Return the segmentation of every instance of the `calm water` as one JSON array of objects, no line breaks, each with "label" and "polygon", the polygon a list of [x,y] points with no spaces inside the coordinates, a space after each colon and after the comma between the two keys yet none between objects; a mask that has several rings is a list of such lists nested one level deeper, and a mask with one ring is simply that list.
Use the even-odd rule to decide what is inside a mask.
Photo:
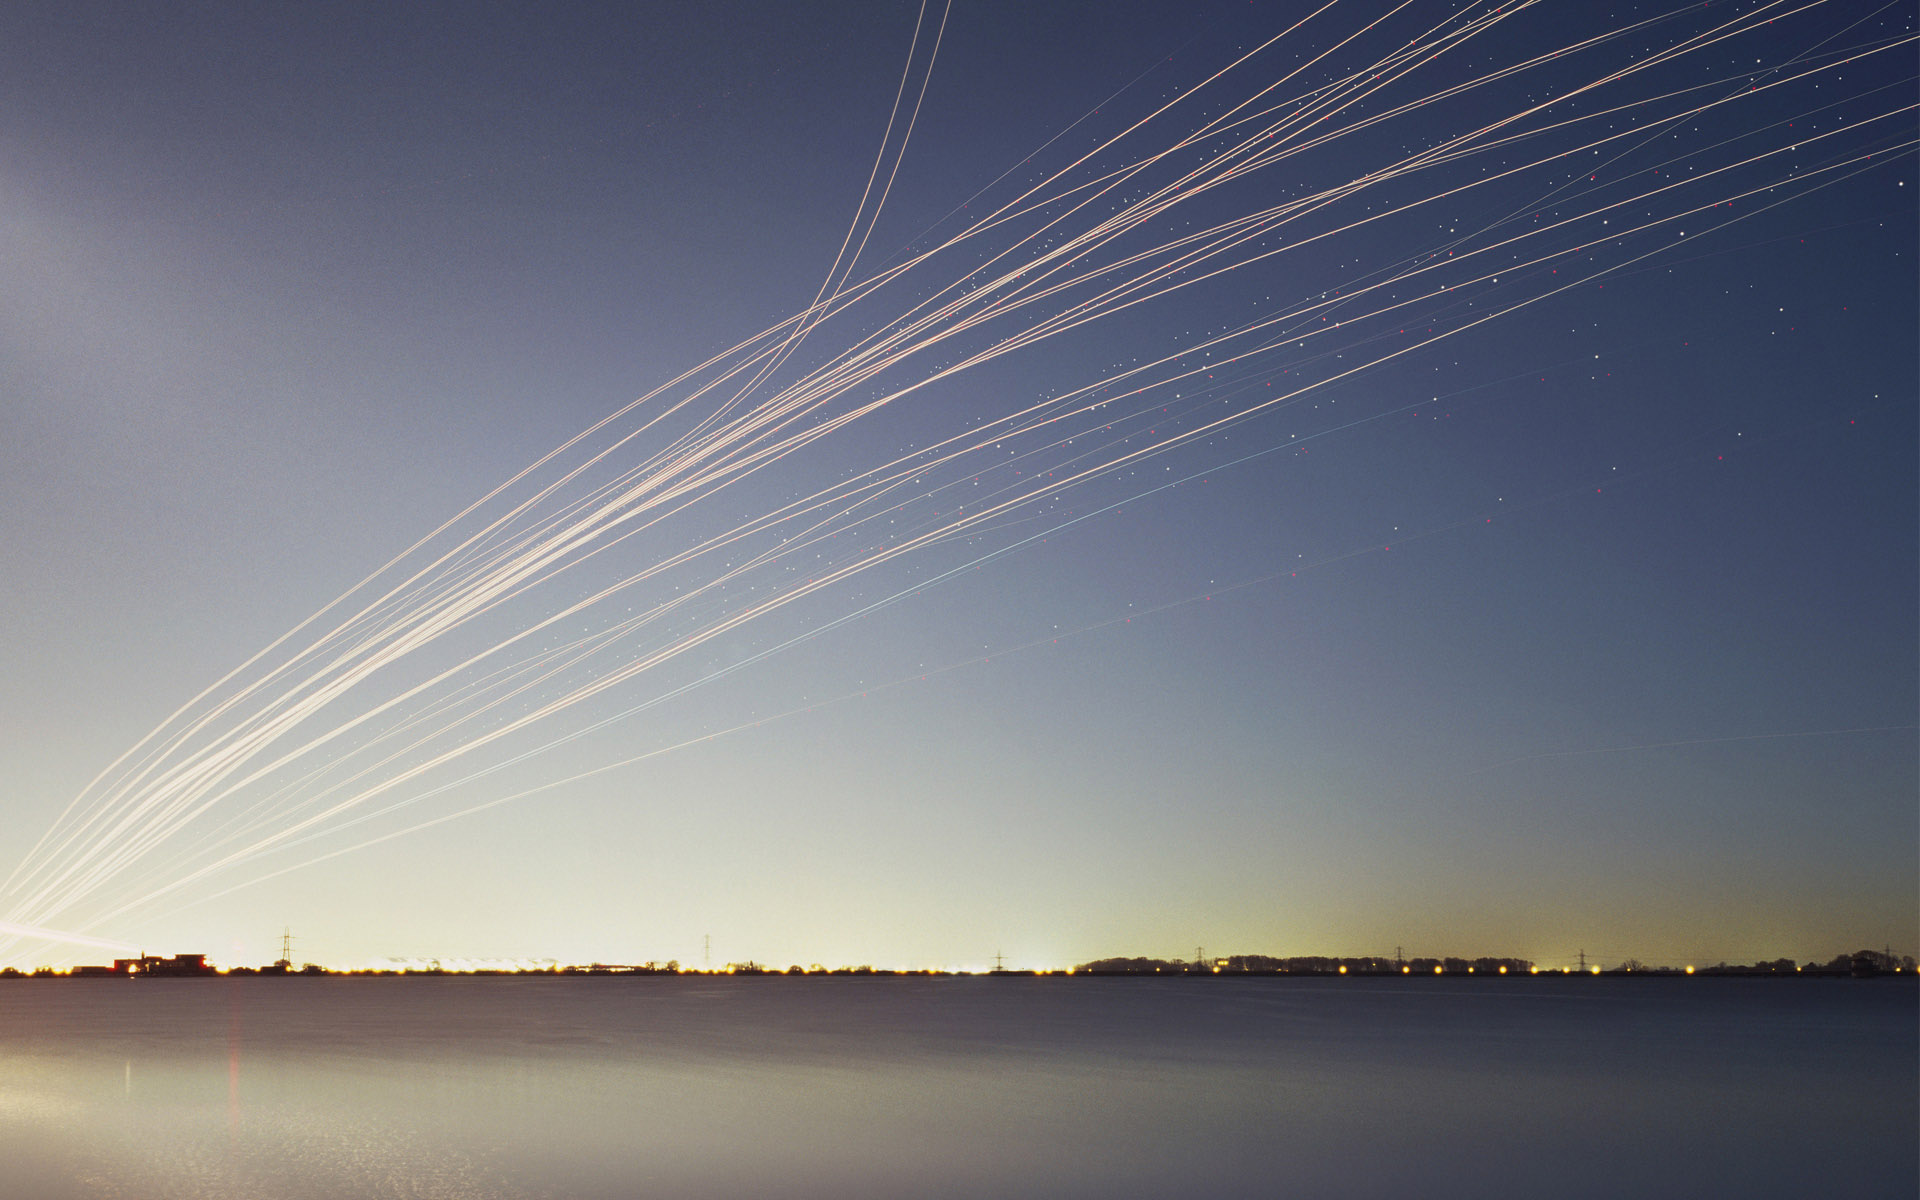
[{"label": "calm water", "polygon": [[358,1197],[1488,1195],[1633,1196],[1912,1196],[1920,1191],[1920,992],[1908,981],[1408,981],[981,979],[294,979],[15,982],[0,984],[0,1193],[8,1197]]}]

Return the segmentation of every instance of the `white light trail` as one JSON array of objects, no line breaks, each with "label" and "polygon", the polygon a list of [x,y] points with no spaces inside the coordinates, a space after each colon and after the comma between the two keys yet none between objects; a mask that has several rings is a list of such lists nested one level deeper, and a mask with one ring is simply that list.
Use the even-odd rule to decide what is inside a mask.
[{"label": "white light trail", "polygon": [[[1058,507],[1081,496],[1092,512],[1113,506],[1100,492],[1149,459],[1232,432],[1405,358],[1671,253],[1683,227],[1688,243],[1914,153],[1911,72],[1895,85],[1849,84],[1848,67],[1912,55],[1913,35],[1874,37],[1810,23],[1841,5],[1770,0],[1719,17],[1690,7],[1563,41],[1537,0],[1460,11],[1407,35],[1392,30],[1411,2],[1332,31],[1291,66],[1267,68],[1279,49],[1345,15],[1330,2],[926,249],[855,278],[912,136],[945,22],[923,11],[860,206],[811,305],[596,423],[469,507],[174,713],[85,788],[0,887],[14,937],[45,936],[45,921],[92,925],[229,881],[238,867],[458,791],[451,813],[409,819],[413,830],[547,789],[509,784],[505,795],[479,800],[472,787],[950,575],[1085,518]],[[1056,393],[986,409],[934,407],[939,390],[989,364],[1094,325],[1147,312],[1258,273],[1294,290],[1242,323],[1156,346]],[[1300,285],[1284,269],[1308,255],[1438,214],[1490,212],[1349,274]],[[1532,16],[1556,39],[1504,65],[1466,67],[1479,38]],[[933,435],[846,462],[842,446],[904,408],[927,415]],[[1757,68],[1728,66],[1724,50],[1796,19],[1810,22],[1799,51]],[[700,661],[830,591],[843,607],[715,665]],[[1407,124],[1447,131],[1419,149],[1372,142]],[[852,590],[887,564],[926,571],[909,582],[888,575],[871,601]],[[1780,126],[1845,104],[1861,111],[1821,131]],[[1632,40],[1671,25],[1679,32],[1651,53]],[[745,508],[752,483],[788,498]],[[1329,151],[1381,154],[1362,170]],[[1338,54],[1357,65],[1312,84]],[[1705,120],[1726,122],[1696,141],[1680,135]],[[1704,66],[1706,79],[1670,73],[1680,62]],[[1505,94],[1536,81],[1546,96]],[[340,853],[317,847],[292,866]]]}]

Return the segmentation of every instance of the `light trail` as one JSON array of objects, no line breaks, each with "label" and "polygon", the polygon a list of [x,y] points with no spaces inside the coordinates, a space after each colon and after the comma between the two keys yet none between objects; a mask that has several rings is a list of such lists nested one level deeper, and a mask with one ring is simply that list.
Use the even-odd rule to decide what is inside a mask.
[{"label": "light trail", "polygon": [[[1128,500],[1061,517],[1049,507],[1162,456],[1226,434],[1520,311],[1672,254],[1682,219],[1688,244],[1915,151],[1907,77],[1834,95],[1846,67],[1912,50],[1912,35],[1844,42],[1857,19],[1756,70],[1707,64],[1709,79],[1676,83],[1664,70],[1782,23],[1836,10],[1830,0],[1764,0],[1638,55],[1623,46],[1635,36],[1701,16],[1679,8],[1402,95],[1494,31],[1534,14],[1540,0],[1464,10],[1402,38],[1389,29],[1411,2],[1352,23],[1275,75],[1260,75],[1263,56],[1344,13],[1333,0],[932,246],[854,278],[911,141],[946,20],[922,9],[886,130],[850,227],[811,304],[596,423],[477,501],[177,710],[82,789],[0,888],[16,930],[112,920],[257,860],[479,783]],[[1452,210],[1483,195],[1499,214],[1234,325],[1170,346],[1036,401],[952,418],[945,433],[847,465],[836,450],[849,437],[983,366],[1100,323],[1134,315],[1431,210]],[[1550,69],[1549,94],[1356,172],[1309,184],[1319,152],[1376,136]],[[693,656],[828,591],[854,603],[719,667],[698,667]],[[856,601],[856,581],[886,564],[924,562],[926,577]],[[783,480],[792,498],[764,512],[727,509],[746,481]],[[1243,384],[1282,367],[1300,380],[1253,400],[1215,378],[1232,369]],[[1391,44],[1323,84],[1308,76],[1377,36]],[[1755,119],[1672,147],[1684,126],[1750,108]],[[417,829],[551,788],[546,783],[408,826]],[[1817,133],[1780,126],[1845,109],[1864,111]],[[599,714],[591,706],[658,677],[649,694]],[[820,338],[859,321],[824,358],[805,360]],[[1002,538],[943,567],[935,551]]]},{"label": "light trail", "polygon": [[109,939],[4,921],[0,921],[0,934],[15,939],[63,944],[138,953],[140,948],[132,944]]}]

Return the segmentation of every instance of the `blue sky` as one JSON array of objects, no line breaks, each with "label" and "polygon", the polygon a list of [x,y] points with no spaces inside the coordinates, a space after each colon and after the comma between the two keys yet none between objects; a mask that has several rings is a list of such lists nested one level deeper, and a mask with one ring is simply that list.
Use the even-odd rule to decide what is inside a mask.
[{"label": "blue sky", "polygon": [[[973,455],[886,518],[817,548],[827,565],[951,519],[977,496],[1138,448],[1164,449],[744,622],[551,719],[530,742],[574,741],[147,899],[218,857],[211,830],[261,797],[244,793],[51,914],[8,894],[1,918],[243,962],[270,959],[289,924],[314,960],[349,965],[391,955],[695,961],[708,934],[717,960],[1043,965],[1122,953],[1476,953],[1682,961],[1816,955],[1915,938],[1915,299],[1911,7],[1827,6],[1738,35],[1606,91],[1620,112],[1356,192],[1271,232],[1293,248],[918,389],[419,653],[422,664],[491,644],[690,543],[915,449],[1165,354],[1197,373]],[[611,412],[811,303],[857,211],[915,35],[913,5],[684,5],[436,12],[421,7],[83,6],[0,17],[0,373],[4,674],[0,681],[0,842],[14,867],[93,777],[182,704],[492,488]],[[913,131],[855,279],[926,253],[1298,19],[1259,5],[955,5]],[[1168,209],[1110,257],[1347,182],[1749,12],[1737,4],[1677,16],[1450,99],[1440,89],[1668,10],[1625,7],[1576,32],[1547,12],[1518,15],[1330,121],[1337,126],[1431,99]],[[1339,48],[1367,19],[1338,5],[1101,157],[1133,162],[1325,52],[1275,98],[1325,86],[1468,7],[1426,6]],[[1017,240],[975,233],[810,335],[757,404]],[[790,558],[603,652],[581,679],[747,611],[815,569]],[[916,382],[1031,322],[1035,308],[909,358],[833,403]],[[687,741],[673,751],[359,850],[356,842]],[[1338,294],[1398,272],[1458,289],[1401,310]],[[1198,342],[1291,312],[1215,374]],[[131,796],[75,844],[106,855],[138,834]],[[396,694],[392,673],[369,678],[308,733]],[[616,607],[658,603],[725,568],[697,564]],[[11,960],[65,960],[98,952],[23,940]],[[1679,119],[1678,91],[1739,101]],[[644,435],[607,460],[609,472],[659,448]],[[1177,160],[1203,165],[1225,135]]]}]

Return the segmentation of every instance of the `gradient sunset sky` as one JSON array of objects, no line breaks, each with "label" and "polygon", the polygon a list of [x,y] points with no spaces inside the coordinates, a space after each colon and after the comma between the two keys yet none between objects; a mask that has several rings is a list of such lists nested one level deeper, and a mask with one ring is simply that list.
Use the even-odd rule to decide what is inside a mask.
[{"label": "gradient sunset sky", "polygon": [[[298,959],[349,967],[388,957],[597,959],[714,962],[1063,965],[1114,954],[1479,954],[1695,963],[1915,945],[1920,883],[1916,756],[1916,395],[1914,5],[1827,4],[1726,40],[1620,93],[1645,98],[1684,86],[1755,98],[1665,125],[1634,109],[1593,125],[1645,132],[1437,202],[1440,191],[1579,141],[1560,134],[1383,187],[1300,229],[1393,213],[962,373],[719,496],[686,519],[715,534],[812,486],[1232,327],[1574,212],[1591,246],[1411,312],[1319,334],[1117,407],[1141,447],[1282,390],[1398,356],[765,615],[554,723],[580,738],[457,790],[231,868],[108,919],[102,915],[217,856],[190,830],[44,924],[153,951],[268,962],[291,925]],[[811,303],[859,209],[915,40],[915,3],[852,4],[10,6],[0,21],[0,833],[0,874],[13,869],[96,775],[173,710],[514,473],[626,403]],[[956,3],[859,278],[936,245],[1305,15],[1305,6],[1234,3]],[[1763,6],[1731,5],[1527,10],[1400,85],[1399,101],[1670,11],[1682,14],[1502,86],[1424,105],[1175,211],[1142,235],[1161,239],[1349,178]],[[1375,13],[1339,6],[1230,77],[1235,102],[1325,51],[1285,95],[1321,86],[1471,5],[1427,4],[1340,49]],[[1596,210],[1713,162],[1794,148],[1725,177],[1735,205],[1680,217],[1703,193]],[[321,861],[359,840],[685,741],[684,748]],[[808,369],[887,322],[865,310],[811,335]],[[985,261],[970,248],[900,286],[899,309]],[[23,938],[0,963],[94,961],[106,950]],[[1168,146],[1199,119],[1178,109],[1126,147]],[[636,572],[661,550],[635,541],[592,568]],[[1629,247],[1600,225],[1674,217]],[[1479,327],[1468,313],[1546,297]]]}]

